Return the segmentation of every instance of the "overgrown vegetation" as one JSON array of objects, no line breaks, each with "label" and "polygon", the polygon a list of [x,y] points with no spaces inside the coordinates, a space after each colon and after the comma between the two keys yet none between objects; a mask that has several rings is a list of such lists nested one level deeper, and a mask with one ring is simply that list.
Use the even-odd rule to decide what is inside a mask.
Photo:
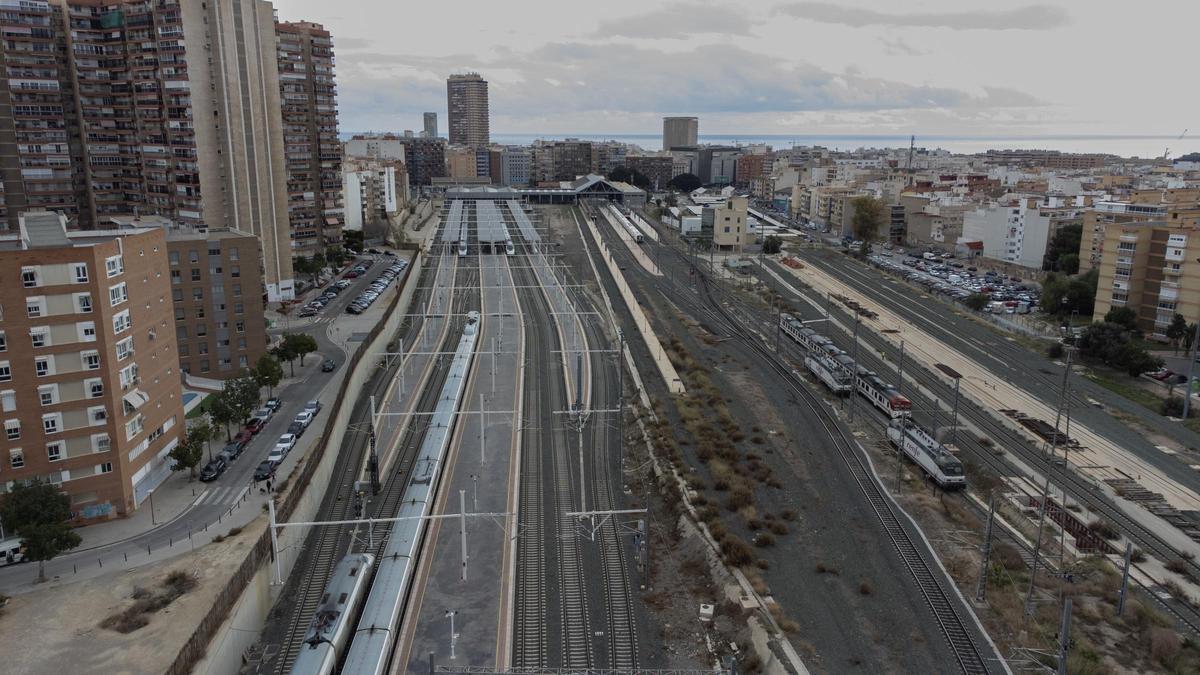
[{"label": "overgrown vegetation", "polygon": [[196,587],[198,583],[195,577],[188,573],[180,570],[174,570],[167,575],[156,591],[135,587],[132,596],[134,603],[125,609],[107,617],[100,623],[100,627],[122,633],[131,633],[149,624],[151,615],[163,609]]}]

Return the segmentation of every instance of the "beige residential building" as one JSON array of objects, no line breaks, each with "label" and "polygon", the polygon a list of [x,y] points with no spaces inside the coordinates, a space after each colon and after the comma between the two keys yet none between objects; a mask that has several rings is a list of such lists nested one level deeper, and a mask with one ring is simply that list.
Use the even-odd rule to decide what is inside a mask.
[{"label": "beige residential building", "polygon": [[463,146],[449,146],[446,151],[446,162],[448,177],[460,179],[477,177],[477,156],[474,148]]},{"label": "beige residential building", "polygon": [[1110,224],[1118,224],[1157,221],[1167,222],[1179,226],[1195,226],[1200,224],[1200,188],[1161,190],[1133,190],[1125,201],[1098,201],[1082,214],[1082,234],[1079,255],[1081,272],[1086,272],[1098,264],[1102,258],[1107,237],[1106,230]]},{"label": "beige residential building", "polygon": [[700,240],[711,242],[712,248],[719,251],[740,252],[744,246],[753,242],[753,236],[748,227],[748,199],[743,196],[736,196],[704,208],[701,215]]},{"label": "beige residential building", "polygon": [[29,210],[19,218],[19,233],[0,236],[0,309],[0,409],[6,438],[0,459],[0,493],[10,482],[38,477],[57,485],[69,495],[75,520],[92,521],[125,515],[135,510],[170,473],[168,455],[185,428],[168,271],[166,234],[161,228],[131,228],[68,232],[65,214]]},{"label": "beige residential building", "polygon": [[1114,307],[1130,307],[1136,311],[1140,327],[1147,336],[1162,340],[1166,340],[1165,331],[1177,312],[1190,323],[1200,319],[1200,230],[1194,226],[1180,226],[1169,222],[1150,221],[1146,222],[1112,223],[1106,227],[1104,244],[1098,266],[1099,279],[1093,319],[1099,321]]}]

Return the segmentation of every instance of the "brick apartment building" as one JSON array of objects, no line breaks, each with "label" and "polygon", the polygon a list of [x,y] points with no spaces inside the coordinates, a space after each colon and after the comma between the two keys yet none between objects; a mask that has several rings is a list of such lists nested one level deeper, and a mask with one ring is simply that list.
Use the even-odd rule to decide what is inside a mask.
[{"label": "brick apartment building", "polygon": [[0,459],[0,492],[12,481],[39,477],[60,486],[69,496],[75,517],[82,522],[124,515],[134,510],[170,472],[166,458],[185,428],[164,233],[159,227],[67,232],[65,215],[31,210],[19,218],[19,234],[0,235],[0,406],[6,442]]},{"label": "brick apartment building", "polygon": [[173,308],[173,329],[176,339],[179,364],[181,372],[214,379],[226,379],[240,375],[268,351],[259,241],[253,235],[235,230],[202,230],[180,226],[160,217],[143,217],[114,217],[110,222],[118,228],[155,227],[166,232],[166,248]]}]

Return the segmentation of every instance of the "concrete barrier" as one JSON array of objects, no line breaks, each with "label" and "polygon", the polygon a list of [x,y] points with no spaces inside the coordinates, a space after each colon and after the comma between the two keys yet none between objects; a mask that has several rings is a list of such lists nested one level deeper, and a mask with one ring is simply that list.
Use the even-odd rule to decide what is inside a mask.
[{"label": "concrete barrier", "polygon": [[[274,573],[269,532],[261,519],[253,530],[259,533],[256,543],[189,640],[180,650],[167,675],[202,673],[223,674],[240,671],[245,651],[256,642],[280,588],[272,586]],[[284,479],[286,484],[277,512],[278,520],[310,520],[315,517],[323,499],[354,410],[371,377],[381,363],[370,354],[384,351],[397,332],[418,285],[416,270],[424,263],[421,252],[413,248],[411,263],[383,317],[352,356],[332,407],[330,418],[321,436],[301,465]],[[278,535],[280,574],[286,579],[294,567],[307,532],[300,528],[283,528]]]},{"label": "concrete barrier", "polygon": [[685,388],[683,382],[672,364],[637,300],[615,261],[611,252],[603,240],[594,222],[585,213],[582,217],[630,313],[638,330],[643,338],[659,372],[671,393],[685,393]]}]

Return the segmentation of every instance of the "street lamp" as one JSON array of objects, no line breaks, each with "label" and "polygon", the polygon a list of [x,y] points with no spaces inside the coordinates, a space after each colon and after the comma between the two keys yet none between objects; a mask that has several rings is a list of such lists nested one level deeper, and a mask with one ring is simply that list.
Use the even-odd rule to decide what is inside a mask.
[{"label": "street lamp", "polygon": [[153,496],[154,490],[152,489],[148,491],[148,498],[150,506],[150,510],[152,519],[152,525],[156,525],[155,513],[154,509]]}]

